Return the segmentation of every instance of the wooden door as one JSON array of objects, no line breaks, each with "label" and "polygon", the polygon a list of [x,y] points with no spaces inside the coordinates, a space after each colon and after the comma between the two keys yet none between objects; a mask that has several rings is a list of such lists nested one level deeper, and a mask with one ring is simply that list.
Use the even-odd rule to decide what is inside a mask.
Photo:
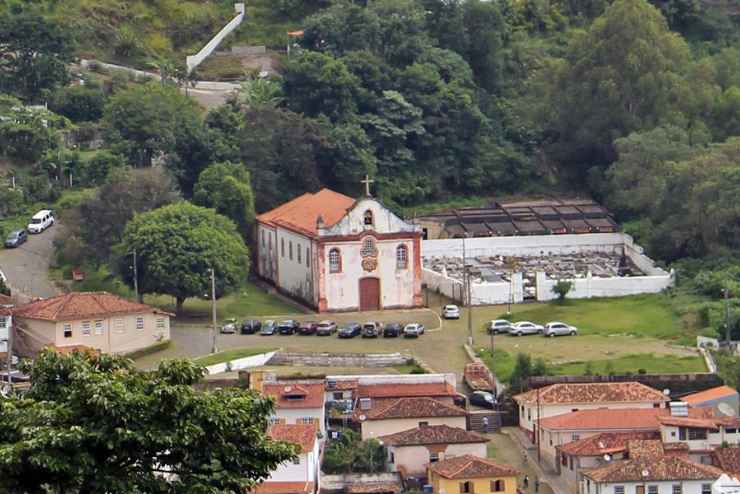
[{"label": "wooden door", "polygon": [[636,494],[645,494],[645,486],[643,485],[640,485],[636,486]]},{"label": "wooden door", "polygon": [[364,278],[359,281],[360,307],[360,311],[365,311],[380,310],[380,282],[378,278]]}]

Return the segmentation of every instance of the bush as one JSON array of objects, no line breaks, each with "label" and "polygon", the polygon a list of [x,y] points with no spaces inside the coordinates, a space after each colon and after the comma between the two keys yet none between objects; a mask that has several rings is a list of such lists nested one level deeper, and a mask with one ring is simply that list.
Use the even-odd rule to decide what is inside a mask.
[{"label": "bush", "polygon": [[57,91],[52,97],[49,104],[51,110],[68,118],[74,122],[96,121],[102,118],[106,97],[101,89],[84,86],[75,86],[63,88]]},{"label": "bush", "polygon": [[564,280],[559,280],[552,288],[552,292],[558,296],[558,300],[561,302],[565,300],[566,296],[571,290],[573,287],[573,282]]}]

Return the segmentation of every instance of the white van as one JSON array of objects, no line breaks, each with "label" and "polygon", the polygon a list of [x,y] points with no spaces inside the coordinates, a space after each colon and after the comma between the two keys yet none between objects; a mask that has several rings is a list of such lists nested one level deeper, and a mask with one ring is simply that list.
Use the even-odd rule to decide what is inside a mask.
[{"label": "white van", "polygon": [[41,210],[34,215],[31,220],[27,228],[30,233],[40,233],[54,224],[55,221],[52,210]]}]

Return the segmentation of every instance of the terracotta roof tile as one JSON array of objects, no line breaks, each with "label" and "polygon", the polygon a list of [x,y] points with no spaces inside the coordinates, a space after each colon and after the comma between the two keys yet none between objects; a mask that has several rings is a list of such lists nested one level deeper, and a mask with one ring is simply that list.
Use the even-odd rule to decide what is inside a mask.
[{"label": "terracotta roof tile", "polygon": [[460,428],[443,425],[428,425],[384,436],[378,438],[383,444],[395,446],[404,446],[438,444],[488,443],[489,439],[480,434]]},{"label": "terracotta roof tile", "polygon": [[292,482],[270,481],[265,481],[257,486],[253,491],[257,494],[308,494],[314,492],[314,482]]},{"label": "terracotta roof tile", "polygon": [[442,382],[443,383],[385,384],[359,385],[358,392],[359,397],[382,398],[423,397],[454,397],[458,394],[454,387],[450,383]]},{"label": "terracotta roof tile", "polygon": [[345,391],[354,390],[358,388],[358,380],[339,380],[335,381],[331,387],[327,383],[331,380],[327,378],[327,382],[326,391]]},{"label": "terracotta roof tile", "polygon": [[733,396],[737,396],[738,394],[737,390],[725,385],[724,385],[686,396],[681,400],[691,405],[695,405],[704,402],[714,400],[725,397]]},{"label": "terracotta roof tile", "polygon": [[723,472],[717,468],[712,466],[699,464],[683,457],[670,455],[656,458],[633,459],[617,461],[604,466],[592,469],[582,470],[583,475],[595,481],[608,483],[621,482],[665,481],[680,480],[716,480]]},{"label": "terracotta roof tile", "polygon": [[317,429],[315,424],[286,424],[278,423],[270,426],[268,433],[269,437],[273,440],[295,444],[301,447],[301,453],[307,453],[313,450],[315,444]]},{"label": "terracotta roof tile", "polygon": [[[402,418],[444,417],[465,416],[466,411],[458,407],[441,402],[432,398],[422,397],[408,397],[410,398],[388,399],[372,399],[372,408],[368,410],[358,409],[355,410],[355,418],[362,420],[378,420]],[[362,419],[363,415],[366,419]]]},{"label": "terracotta roof tile", "polygon": [[[637,382],[619,382],[615,383],[563,383],[550,385],[539,389],[539,404],[544,405],[592,403],[620,403],[665,402],[670,400],[662,392]],[[520,403],[536,403],[538,399],[536,389],[514,396],[514,400]]]},{"label": "terracotta roof tile", "polygon": [[398,493],[402,491],[401,484],[394,482],[357,482],[350,484],[346,489],[347,494],[371,494],[394,493]]},{"label": "terracotta roof tile", "polygon": [[4,306],[13,305],[13,301],[11,297],[7,295],[0,293],[0,306]]},{"label": "terracotta roof tile", "polygon": [[658,417],[659,424],[680,427],[699,428],[718,430],[719,428],[717,421],[711,418],[700,418],[669,416]]},{"label": "terracotta roof tile", "polygon": [[355,200],[347,196],[328,189],[323,189],[316,193],[306,193],[272,210],[257,216],[257,221],[273,226],[277,225],[310,236],[316,236],[318,232],[317,227],[317,221],[320,216],[326,227],[332,226],[345,216],[347,210],[354,205]]},{"label": "terracotta roof tile", "polygon": [[[581,410],[545,418],[540,421],[543,429],[568,430],[601,430],[605,432],[612,430],[631,430],[635,429],[652,430],[659,430],[659,417],[665,417],[670,415],[670,410],[665,408],[640,408],[612,409],[602,408],[604,409]],[[705,408],[690,409],[689,408],[689,418],[707,418],[711,416],[711,409]]]},{"label": "terracotta roof tile", "polygon": [[653,439],[647,440],[641,439],[629,440],[627,446],[630,459],[637,460],[650,460],[663,457],[664,455],[664,450],[662,441],[658,439]]},{"label": "terracotta roof tile", "polygon": [[275,399],[277,409],[309,409],[322,408],[324,404],[324,383],[303,383],[299,384],[279,383],[263,384],[263,394]]},{"label": "terracotta roof tile", "polygon": [[516,476],[519,472],[515,469],[507,465],[498,463],[491,460],[478,457],[471,455],[463,455],[450,458],[433,463],[429,466],[431,471],[447,479],[463,479]]},{"label": "terracotta roof tile", "polygon": [[144,304],[136,303],[106,292],[74,292],[46,299],[42,299],[20,306],[12,312],[19,317],[51,321],[69,321],[99,317],[107,317],[120,314],[153,313],[161,313],[159,310]]},{"label": "terracotta roof tile", "polygon": [[563,453],[574,456],[601,456],[605,454],[612,454],[626,451],[628,441],[638,439],[660,439],[660,434],[656,431],[645,431],[641,432],[626,432],[618,433],[606,432],[568,443],[557,447],[557,449]]},{"label": "terracotta roof tile", "polygon": [[740,446],[717,448],[712,453],[715,466],[732,475],[740,475]]}]

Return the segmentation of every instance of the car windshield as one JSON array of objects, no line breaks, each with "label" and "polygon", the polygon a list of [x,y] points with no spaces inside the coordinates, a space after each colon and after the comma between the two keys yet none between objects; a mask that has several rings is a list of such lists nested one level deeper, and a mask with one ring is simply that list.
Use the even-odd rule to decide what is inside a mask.
[{"label": "car windshield", "polygon": [[34,224],[40,224],[42,222],[41,219],[33,218],[32,217],[31,223]]}]

